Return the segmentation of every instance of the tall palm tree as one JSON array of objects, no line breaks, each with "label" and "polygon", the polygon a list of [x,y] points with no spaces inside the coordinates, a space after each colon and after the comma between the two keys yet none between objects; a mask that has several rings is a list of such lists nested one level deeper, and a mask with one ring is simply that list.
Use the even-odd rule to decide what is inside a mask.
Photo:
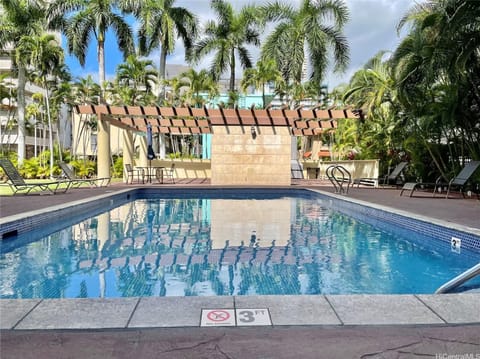
[{"label": "tall palm tree", "polygon": [[274,82],[278,84],[282,82],[283,78],[280,71],[277,68],[275,60],[272,59],[259,60],[257,63],[255,68],[246,69],[244,72],[243,77],[241,84],[242,90],[245,91],[248,87],[253,86],[257,89],[261,89],[262,93],[262,108],[265,108],[266,104],[265,89],[265,85],[270,82]]},{"label": "tall palm tree", "polygon": [[[42,33],[44,28],[43,23],[45,17],[44,12],[44,1],[26,0],[0,0],[0,31],[0,49],[9,51],[16,48],[20,40],[24,36],[37,35]],[[25,137],[26,133],[25,120],[25,109],[26,103],[25,98],[26,70],[23,64],[16,64],[18,84],[17,93],[17,110],[18,142],[17,147],[18,163],[22,164],[25,157]]]},{"label": "tall palm tree", "polygon": [[342,33],[342,29],[349,17],[348,9],[343,0],[302,0],[298,10],[279,1],[265,5],[262,9],[266,20],[278,22],[275,29],[267,38],[262,48],[262,57],[275,59],[286,81],[301,82],[307,56],[312,70],[312,80],[320,85],[326,71],[329,60],[329,49],[333,49],[334,70],[341,72],[345,69],[349,61],[349,47],[346,39]]},{"label": "tall palm tree", "polygon": [[231,4],[223,0],[211,0],[211,6],[217,17],[218,22],[210,21],[206,23],[204,32],[205,36],[194,47],[189,59],[195,63],[212,52],[215,52],[214,58],[210,66],[210,70],[216,82],[224,72],[230,71],[229,92],[235,92],[235,86],[236,56],[238,54],[242,68],[252,68],[251,56],[246,45],[260,46],[260,35],[256,25],[260,25],[259,10],[254,6],[244,6],[237,14]]},{"label": "tall palm tree", "polygon": [[97,54],[100,86],[103,87],[105,80],[105,42],[108,29],[113,29],[116,36],[118,47],[122,52],[125,58],[130,54],[134,53],[134,44],[132,30],[118,9],[116,0],[55,0],[49,6],[47,11],[49,24],[52,28],[61,30],[65,34],[68,44],[68,48],[69,52],[76,56],[82,66],[84,66],[89,42],[92,36],[97,40]]},{"label": "tall palm tree", "polygon": [[[167,55],[171,54],[175,49],[175,41],[177,37],[181,38],[187,51],[190,50],[197,35],[198,27],[198,21],[196,16],[187,9],[183,7],[175,7],[175,0],[120,0],[121,7],[124,11],[133,13],[136,18],[140,21],[140,26],[138,31],[140,54],[149,54],[155,49],[160,48],[160,57],[158,79],[160,85],[166,77],[166,63]],[[164,99],[166,90],[162,89],[159,94],[159,98]]]},{"label": "tall palm tree", "polygon": [[50,161],[50,176],[53,177],[54,154],[53,139],[53,131],[50,107],[50,99],[48,77],[53,75],[54,71],[63,64],[64,56],[63,50],[57,41],[55,36],[50,34],[45,34],[40,36],[23,36],[20,40],[16,49],[16,62],[20,63],[24,66],[33,68],[38,82],[45,91],[45,99],[49,133]]}]

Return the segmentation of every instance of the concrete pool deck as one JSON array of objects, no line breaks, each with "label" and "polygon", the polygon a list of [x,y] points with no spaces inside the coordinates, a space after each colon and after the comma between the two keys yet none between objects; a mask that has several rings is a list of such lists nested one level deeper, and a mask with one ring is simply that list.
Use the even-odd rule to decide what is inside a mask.
[{"label": "concrete pool deck", "polygon": [[[472,358],[480,358],[480,293],[441,295],[361,295],[186,297],[108,299],[0,300],[1,357],[70,357],[77,358],[91,357],[114,358],[130,357],[181,358],[290,358],[295,355],[302,358],[399,357],[427,356],[440,358],[456,354],[473,354]],[[413,198],[399,196],[399,190],[389,189],[353,188],[347,197],[410,213],[414,217],[426,217],[449,225],[467,227],[474,233],[480,232],[480,202],[476,199],[451,199],[423,197],[422,193]],[[20,216],[31,210],[39,210],[133,187],[115,184],[107,188],[91,189],[75,189],[66,194],[51,196],[0,197],[0,217]],[[207,321],[208,327],[201,326],[206,312],[232,310],[233,326],[220,326],[226,322]],[[295,181],[293,188],[306,187],[333,193],[332,187],[320,181]],[[264,311],[266,316],[242,326],[241,311]],[[196,181],[183,181],[174,187],[210,185]]]}]

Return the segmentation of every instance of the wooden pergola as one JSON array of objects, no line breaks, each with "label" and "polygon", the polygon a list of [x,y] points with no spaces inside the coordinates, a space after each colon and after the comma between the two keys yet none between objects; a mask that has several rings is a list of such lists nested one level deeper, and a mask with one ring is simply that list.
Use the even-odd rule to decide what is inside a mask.
[{"label": "wooden pergola", "polygon": [[182,107],[132,106],[90,105],[75,105],[75,111],[80,114],[100,115],[102,120],[108,120],[110,124],[125,129],[135,131],[145,131],[148,123],[152,126],[154,132],[169,134],[206,134],[213,133],[213,126],[276,126],[288,127],[292,128],[292,135],[299,136],[315,135],[329,129],[337,128],[337,120],[344,119],[363,119],[362,110],[345,109],[341,110],[299,109],[227,109],[221,108],[217,109]]},{"label": "wooden pergola", "polygon": [[[254,108],[246,109],[206,108],[142,106],[81,105],[74,105],[74,111],[79,114],[90,115],[96,115],[98,119],[98,135],[97,139],[98,151],[98,175],[102,177],[109,177],[110,141],[110,133],[109,126],[112,125],[127,130],[127,137],[126,142],[132,142],[131,137],[136,132],[145,132],[148,124],[152,126],[153,132],[164,134],[215,134],[215,128],[220,126],[226,128],[228,133],[228,127],[240,127],[244,133],[249,133],[254,128],[261,133],[261,127],[280,128],[288,128],[291,136],[311,136],[337,128],[337,120],[348,119],[358,119],[363,120],[363,114],[361,110],[347,109],[285,109],[258,109]],[[132,156],[132,146],[128,145],[127,152],[124,148],[124,156],[131,162]],[[248,126],[248,130],[244,129]]]}]

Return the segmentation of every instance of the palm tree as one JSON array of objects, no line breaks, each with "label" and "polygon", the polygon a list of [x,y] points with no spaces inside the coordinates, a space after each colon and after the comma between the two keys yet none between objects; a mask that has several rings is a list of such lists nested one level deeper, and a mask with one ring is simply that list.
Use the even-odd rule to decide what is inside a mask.
[{"label": "palm tree", "polygon": [[241,83],[242,91],[246,91],[248,87],[253,86],[257,89],[261,89],[262,93],[262,108],[265,108],[266,104],[265,91],[265,85],[270,82],[274,82],[278,84],[283,81],[283,76],[282,78],[281,73],[277,68],[275,60],[270,59],[268,60],[259,60],[257,63],[255,68],[246,69],[244,72],[242,81]]},{"label": "palm tree", "polygon": [[96,83],[91,75],[86,76],[88,77],[82,78],[78,78],[74,85],[73,84],[74,89],[74,93],[75,103],[87,105],[88,104],[100,104],[100,86]]},{"label": "palm tree", "polygon": [[[174,52],[175,46],[175,40],[178,36],[182,39],[186,50],[189,51],[197,35],[198,21],[195,15],[183,7],[175,7],[175,0],[120,0],[120,6],[124,11],[133,13],[136,18],[140,20],[140,26],[138,32],[140,51],[141,54],[149,54],[155,49],[160,48],[160,58],[158,78],[158,83],[161,84],[166,77],[166,56]],[[163,88],[159,94],[159,98],[165,99],[165,89]]]},{"label": "palm tree", "polygon": [[306,51],[312,70],[312,79],[315,83],[320,84],[325,74],[329,60],[329,49],[333,47],[335,71],[343,72],[349,61],[349,49],[348,44],[341,31],[349,16],[347,7],[342,0],[302,0],[299,10],[278,1],[267,5],[262,8],[266,20],[278,22],[276,27],[266,40],[262,48],[262,57],[275,59],[284,77],[286,82],[292,81],[301,82],[306,59]]},{"label": "palm tree", "polygon": [[53,141],[53,131],[50,107],[49,95],[48,76],[53,75],[55,69],[63,64],[64,55],[63,50],[57,41],[54,35],[49,34],[45,34],[40,36],[23,36],[18,43],[16,50],[16,62],[21,64],[26,67],[31,67],[35,70],[35,74],[39,83],[45,91],[45,99],[49,133],[50,161],[50,176],[53,177],[54,154]]},{"label": "palm tree", "polygon": [[[73,102],[73,96],[72,77],[69,69],[67,65],[64,63],[53,68],[47,82],[50,90],[50,110],[52,118],[58,118],[59,120],[55,121],[57,128],[56,133],[59,146],[59,158],[62,162],[63,150],[63,145],[70,141],[66,136],[70,134],[67,128],[71,128],[71,121],[59,121],[62,113],[62,109],[70,107]],[[64,127],[59,127],[62,123]]]},{"label": "palm tree", "polygon": [[[401,111],[397,97],[397,84],[394,77],[390,59],[385,59],[386,53],[382,51],[367,62],[364,67],[355,73],[344,93],[343,101],[357,108],[362,108],[367,115],[367,120],[363,123],[348,121],[338,127],[337,142],[347,147],[353,148],[361,145],[361,157],[366,158],[381,158],[381,166],[395,165],[398,160],[396,154],[403,145],[404,139],[408,137],[409,128],[405,126],[405,118],[400,115]],[[387,172],[387,168],[383,168],[383,172]]]},{"label": "palm tree", "polygon": [[[73,85],[73,95],[74,103],[81,104],[100,104],[101,88],[94,80],[90,74],[87,77],[78,79]],[[83,158],[86,159],[86,152],[85,154],[88,130],[93,131],[97,129],[97,118],[84,115],[80,115],[80,120],[81,126],[78,132],[74,137],[73,150],[74,156],[76,155],[80,140],[83,140]]]},{"label": "palm tree", "polygon": [[205,91],[208,95],[208,99],[211,99],[219,95],[219,91],[218,86],[211,76],[206,70],[202,70],[198,72],[193,69],[188,70],[178,76],[184,80],[184,84],[187,88],[185,95],[187,102],[196,107],[201,107],[206,103],[206,99],[199,94]]},{"label": "palm tree", "polygon": [[163,85],[165,86],[165,97],[166,97],[165,101],[167,106],[180,106],[184,102],[182,93],[182,89],[189,86],[188,80],[179,76],[163,81]]},{"label": "palm tree", "polygon": [[99,77],[100,85],[102,89],[105,81],[105,42],[108,29],[113,29],[116,36],[118,47],[122,52],[125,58],[130,54],[134,53],[134,46],[132,30],[119,11],[116,7],[116,0],[55,0],[49,6],[47,12],[50,27],[61,30],[65,34],[68,44],[68,48],[69,52],[77,57],[81,65],[84,66],[90,38],[94,36],[97,42],[97,55],[99,70]]},{"label": "palm tree", "polygon": [[[43,33],[44,9],[44,2],[39,0],[0,0],[0,25],[0,49],[7,50],[15,49],[23,36],[37,35]],[[23,64],[16,64],[18,84],[17,93],[17,108],[18,142],[17,146],[18,160],[20,166],[25,158],[25,137],[26,133],[25,122],[25,108],[26,104],[25,99],[26,70]]]},{"label": "palm tree", "polygon": [[363,109],[366,113],[373,114],[379,107],[392,106],[396,105],[396,85],[395,80],[392,74],[392,69],[388,61],[383,59],[386,53],[381,51],[366,63],[364,67],[355,73],[350,81],[349,87],[345,90],[344,101]]},{"label": "palm tree", "polygon": [[152,87],[157,83],[157,72],[151,60],[140,60],[134,55],[130,55],[124,63],[118,65],[116,72],[116,77],[117,89],[122,90],[125,96],[122,96],[124,104],[133,105],[137,105],[141,104],[145,105],[149,104],[152,93]]},{"label": "palm tree", "polygon": [[210,67],[210,71],[215,81],[218,81],[221,75],[229,69],[230,72],[229,92],[235,92],[235,80],[236,58],[237,52],[239,57],[242,68],[252,68],[252,63],[250,53],[245,45],[260,46],[260,35],[257,29],[257,25],[260,24],[259,12],[257,7],[251,6],[246,6],[241,9],[239,13],[235,13],[232,5],[224,0],[211,0],[211,7],[218,17],[218,22],[212,21],[208,21],[205,26],[205,37],[195,45],[189,58],[194,64],[202,58],[215,51],[214,58]]},{"label": "palm tree", "polygon": [[315,104],[316,107],[319,103],[319,88],[318,84],[312,81],[302,82],[304,83],[296,82],[289,82],[281,81],[276,84],[275,94],[279,96],[282,104],[292,109],[301,106],[306,102]]},{"label": "palm tree", "polygon": [[[413,7],[411,11],[405,15],[399,25],[399,30],[406,24],[411,24],[411,30],[396,50],[394,56],[395,75],[399,84],[399,98],[411,123],[415,125],[430,144],[428,148],[433,158],[433,148],[437,149],[437,158],[441,156],[442,147],[446,148],[450,160],[448,164],[437,164],[438,169],[442,174],[446,171],[455,171],[455,167],[463,166],[462,158],[480,159],[480,134],[478,110],[480,106],[480,25],[478,21],[480,14],[480,8],[476,2],[467,0],[430,0]],[[441,142],[449,144],[444,146]]]}]

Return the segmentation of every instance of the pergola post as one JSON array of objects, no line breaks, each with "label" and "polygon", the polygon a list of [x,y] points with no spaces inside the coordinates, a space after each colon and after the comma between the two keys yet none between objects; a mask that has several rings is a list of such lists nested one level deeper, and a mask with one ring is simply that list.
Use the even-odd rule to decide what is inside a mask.
[{"label": "pergola post", "polygon": [[140,145],[139,162],[139,166],[146,167],[148,166],[147,151],[147,141],[145,136],[141,136],[140,139]]},{"label": "pergola post", "polygon": [[[124,129],[122,132],[123,146],[123,164],[130,164],[134,167],[134,146],[133,135],[132,131]],[[123,173],[123,181],[127,183],[127,175],[124,168]]]},{"label": "pergola post", "polygon": [[98,114],[98,125],[97,148],[97,163],[98,177],[103,178],[110,177],[110,160],[111,156],[110,137],[110,124],[108,120],[102,120],[102,114]]}]

